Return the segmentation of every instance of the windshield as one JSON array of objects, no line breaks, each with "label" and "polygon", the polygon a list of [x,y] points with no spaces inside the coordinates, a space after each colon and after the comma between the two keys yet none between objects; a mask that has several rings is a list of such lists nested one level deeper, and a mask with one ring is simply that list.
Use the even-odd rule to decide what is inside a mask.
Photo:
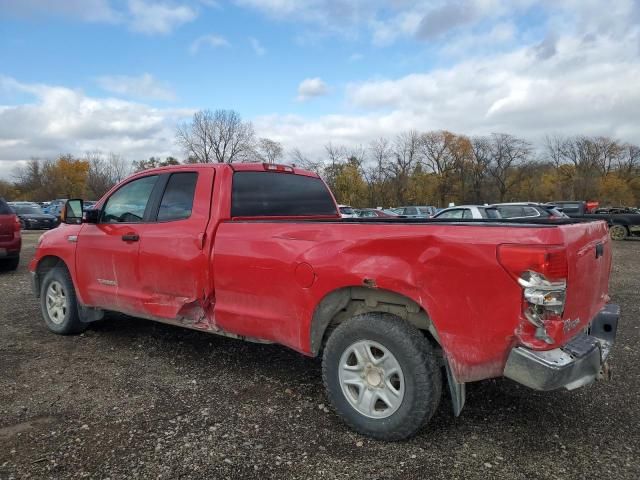
[{"label": "windshield", "polygon": [[40,207],[29,205],[14,205],[13,208],[17,214],[22,215],[26,215],[33,214],[38,215],[43,214],[43,212]]}]

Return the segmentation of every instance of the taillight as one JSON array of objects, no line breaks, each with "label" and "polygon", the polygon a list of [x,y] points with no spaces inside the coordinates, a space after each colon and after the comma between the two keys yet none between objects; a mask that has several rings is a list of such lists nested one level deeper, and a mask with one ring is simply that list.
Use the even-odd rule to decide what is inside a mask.
[{"label": "taillight", "polygon": [[14,232],[20,232],[21,228],[21,224],[19,218],[17,217],[15,217],[14,230]]},{"label": "taillight", "polygon": [[518,280],[525,271],[533,271],[541,274],[549,280],[557,280],[566,279],[568,267],[565,247],[545,246],[535,246],[503,244],[498,247],[498,260],[503,267],[514,279]]},{"label": "taillight", "polygon": [[499,245],[497,254],[499,262],[521,287],[523,291],[522,314],[533,328],[533,332],[523,332],[525,336],[529,333],[535,338],[549,344],[555,343],[549,332],[556,334],[564,311],[568,270],[566,251],[563,247],[543,246],[511,245]]}]

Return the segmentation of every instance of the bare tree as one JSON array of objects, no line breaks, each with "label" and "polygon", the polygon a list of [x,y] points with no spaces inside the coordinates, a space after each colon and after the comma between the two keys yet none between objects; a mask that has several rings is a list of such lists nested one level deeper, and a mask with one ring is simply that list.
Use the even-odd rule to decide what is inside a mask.
[{"label": "bare tree", "polygon": [[436,175],[438,182],[438,193],[440,205],[446,208],[447,204],[447,198],[452,192],[453,187],[452,174],[456,167],[456,155],[454,151],[456,147],[454,144],[456,136],[450,132],[444,131],[432,131],[421,135],[420,140],[420,148],[422,161],[430,172]]},{"label": "bare tree", "polygon": [[472,201],[475,203],[483,203],[488,200],[488,194],[483,187],[486,182],[487,174],[491,159],[491,147],[488,137],[474,137],[471,141],[472,148],[471,165],[471,179]]},{"label": "bare tree", "polygon": [[413,130],[407,132],[401,133],[396,137],[393,144],[392,157],[390,164],[390,170],[392,173],[396,191],[396,199],[399,205],[404,204],[407,198],[409,178],[414,169],[418,164],[420,160],[420,151],[421,137],[417,131]]},{"label": "bare tree", "polygon": [[640,147],[632,144],[623,145],[622,153],[618,159],[617,168],[622,177],[630,180],[639,176],[640,176]]},{"label": "bare tree", "polygon": [[42,176],[42,168],[44,161],[38,158],[33,157],[23,166],[18,168],[15,175],[15,185],[19,190],[31,192],[38,191],[41,189],[43,181]]},{"label": "bare tree", "polygon": [[322,175],[324,167],[323,162],[319,161],[314,161],[307,157],[300,149],[296,148],[291,152],[290,156],[292,164],[297,167],[312,171],[319,175]]},{"label": "bare tree", "polygon": [[384,197],[385,184],[388,182],[390,172],[389,168],[392,157],[392,150],[391,145],[388,139],[382,137],[370,143],[368,158],[371,160],[365,164],[363,168],[363,176],[368,187],[370,205],[382,205],[391,200]]},{"label": "bare tree", "polygon": [[198,163],[231,163],[235,161],[241,161],[249,157],[254,150],[254,131],[251,122],[243,122],[237,111],[220,109],[213,112],[209,110],[202,110],[195,113],[190,123],[184,123],[178,126],[176,132],[176,139],[178,143],[185,151],[191,162]]},{"label": "bare tree", "polygon": [[335,189],[336,183],[336,178],[339,172],[341,165],[347,160],[348,156],[346,148],[343,146],[336,146],[330,142],[325,145],[325,150],[330,163],[324,167],[324,176],[325,180],[331,189]]},{"label": "bare tree", "polygon": [[114,185],[124,179],[130,170],[130,165],[119,155],[110,151],[105,158],[101,151],[91,151],[85,153],[84,158],[89,164],[89,168],[87,174],[87,185],[88,193],[97,199],[101,197]]},{"label": "bare tree", "polygon": [[532,150],[531,146],[526,140],[518,138],[512,135],[501,133],[495,133],[490,136],[491,157],[491,161],[488,167],[488,173],[495,182],[500,202],[504,202],[508,193],[515,185],[521,181],[520,170],[516,168],[521,164],[528,160]]},{"label": "bare tree", "polygon": [[594,139],[586,136],[564,137],[555,136],[551,140],[547,139],[547,154],[556,166],[558,172],[570,185],[572,192],[569,192],[574,199],[590,198],[596,193],[600,172],[607,169],[608,160],[603,160],[601,153],[603,147]]},{"label": "bare tree", "polygon": [[281,143],[264,137],[259,139],[256,150],[256,154],[259,159],[264,162],[269,163],[275,163],[282,158],[283,154],[283,148]]}]

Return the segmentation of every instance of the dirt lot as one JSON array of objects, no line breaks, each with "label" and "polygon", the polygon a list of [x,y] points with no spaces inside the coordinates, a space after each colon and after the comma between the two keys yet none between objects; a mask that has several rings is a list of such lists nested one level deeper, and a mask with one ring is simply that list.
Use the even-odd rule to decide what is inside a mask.
[{"label": "dirt lot", "polygon": [[[640,360],[638,344],[640,273],[640,241],[617,242],[611,290],[613,301],[622,305],[623,317],[613,355],[614,377],[612,383],[601,383],[573,392],[534,392],[503,379],[468,385],[467,405],[460,418],[453,418],[447,396],[429,426],[417,437],[405,443],[381,443],[361,437],[343,426],[327,405],[322,386],[320,363],[278,346],[251,344],[121,316],[111,316],[77,337],[62,337],[48,333],[41,319],[37,300],[31,295],[25,259],[16,273],[0,273],[0,478],[324,478],[483,478],[588,478],[635,479],[640,478]],[[25,234],[24,259],[31,257],[38,233]]]}]

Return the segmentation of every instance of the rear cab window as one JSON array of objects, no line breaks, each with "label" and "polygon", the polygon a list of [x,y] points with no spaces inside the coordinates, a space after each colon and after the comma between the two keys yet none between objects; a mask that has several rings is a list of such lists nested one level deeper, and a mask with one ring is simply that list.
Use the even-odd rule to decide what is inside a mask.
[{"label": "rear cab window", "polygon": [[328,216],[337,217],[338,213],[334,201],[327,187],[320,178],[281,172],[238,171],[233,174],[231,217]]}]

